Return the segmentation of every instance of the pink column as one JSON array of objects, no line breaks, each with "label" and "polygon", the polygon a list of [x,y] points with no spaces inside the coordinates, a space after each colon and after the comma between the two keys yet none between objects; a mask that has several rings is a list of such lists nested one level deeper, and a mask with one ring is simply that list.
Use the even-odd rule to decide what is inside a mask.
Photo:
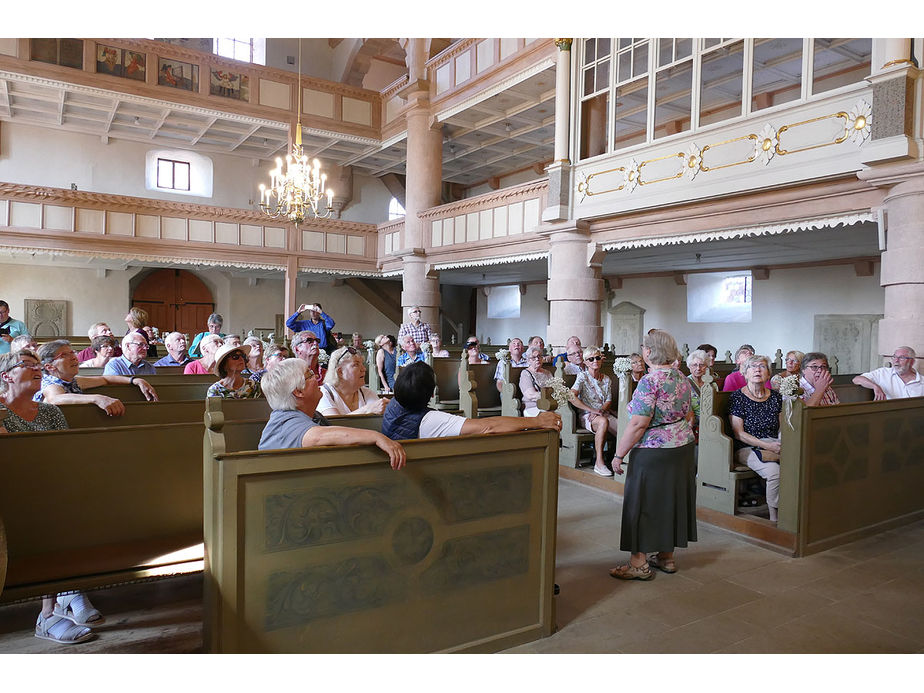
[{"label": "pink column", "polygon": [[601,345],[603,334],[601,322],[601,302],[604,296],[604,285],[601,277],[602,261],[602,252],[597,249],[591,238],[588,223],[581,220],[545,226],[539,232],[548,235],[550,249],[548,268],[549,275],[547,293],[550,311],[550,320],[547,331],[547,341],[550,345],[563,346],[570,335],[577,335],[584,346]]}]

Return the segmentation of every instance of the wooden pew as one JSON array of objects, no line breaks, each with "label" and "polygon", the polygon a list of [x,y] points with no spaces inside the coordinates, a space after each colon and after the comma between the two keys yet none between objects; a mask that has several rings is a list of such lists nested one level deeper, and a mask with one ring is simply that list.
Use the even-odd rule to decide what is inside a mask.
[{"label": "wooden pew", "polygon": [[782,425],[779,528],[796,534],[796,556],[808,555],[859,539],[924,517],[924,397],[895,400],[856,402],[826,407],[807,407],[800,401],[794,403],[790,426]]},{"label": "wooden pew", "polygon": [[703,385],[700,396],[700,415],[697,472],[697,504],[715,510],[731,515],[735,514],[738,499],[737,486],[739,481],[758,476],[745,465],[737,463],[734,453],[734,444],[728,416],[728,403],[731,393],[716,391],[711,373],[707,371],[703,378]]},{"label": "wooden pew", "polygon": [[[142,376],[148,378],[166,376],[182,376],[184,367],[176,366],[156,367],[157,376]],[[79,369],[78,375],[84,376],[95,375],[102,375],[105,367],[85,367]],[[186,376],[189,377],[202,377],[200,376]],[[214,378],[215,376],[210,376]]]},{"label": "wooden pew", "polygon": [[462,361],[465,370],[460,370],[460,379],[459,406],[467,418],[475,418],[485,416],[496,416],[501,414],[501,396],[497,389],[494,377],[497,365],[496,359],[480,364],[468,364]]},{"label": "wooden pew", "polygon": [[[202,399],[191,400],[148,402],[124,402],[125,413],[118,417],[111,417],[98,407],[92,404],[65,405],[61,407],[70,429],[86,428],[132,426],[152,424],[182,422],[193,422],[202,420],[205,404]],[[272,410],[264,398],[235,400],[231,399],[224,401],[225,415],[231,419],[254,419],[267,420]]]},{"label": "wooden pew", "polygon": [[214,420],[205,439],[205,544],[204,649],[214,653],[325,652],[492,652],[550,635],[554,626],[553,595],[557,490],[557,435],[550,431],[407,441],[408,460],[405,470],[392,471],[383,452],[372,446],[330,447],[300,450],[254,451],[256,438],[236,444],[226,437],[227,424]]},{"label": "wooden pew", "polygon": [[[155,386],[159,401],[167,402],[185,400],[204,400],[209,386],[218,379],[213,377],[211,381],[166,383]],[[116,398],[124,402],[141,401],[146,401],[143,394],[137,385],[123,384],[125,385],[107,385],[89,390],[86,394],[101,394]],[[184,376],[191,378],[195,376]]]},{"label": "wooden pew", "polygon": [[[129,581],[202,570],[203,474],[202,462],[203,418],[208,404],[200,399],[197,412],[188,411],[191,420],[34,433],[16,433],[3,436],[0,464],[0,527],[5,531],[6,545],[0,540],[0,566],[7,564],[6,575],[0,570],[0,604],[66,590],[94,588]],[[225,401],[222,413],[227,441],[235,445],[258,439],[268,417],[234,419],[251,415],[256,401]],[[331,423],[381,430],[381,415],[331,417]]]}]

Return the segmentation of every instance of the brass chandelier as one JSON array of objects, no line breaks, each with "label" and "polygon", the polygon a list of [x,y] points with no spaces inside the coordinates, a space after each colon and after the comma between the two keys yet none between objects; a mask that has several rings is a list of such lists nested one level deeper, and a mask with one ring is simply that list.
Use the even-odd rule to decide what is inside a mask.
[{"label": "brass chandelier", "polygon": [[[302,148],[300,112],[302,91],[301,78],[301,39],[299,39],[297,121],[294,142],[290,152],[285,158],[285,168],[283,172],[283,158],[276,157],[276,168],[269,172],[271,182],[269,187],[260,183],[260,209],[271,218],[285,218],[297,225],[310,216],[316,218],[327,218],[331,216],[334,191],[326,186],[326,174],[321,173],[319,160],[315,159],[310,163]],[[321,200],[326,197],[322,212]]]}]

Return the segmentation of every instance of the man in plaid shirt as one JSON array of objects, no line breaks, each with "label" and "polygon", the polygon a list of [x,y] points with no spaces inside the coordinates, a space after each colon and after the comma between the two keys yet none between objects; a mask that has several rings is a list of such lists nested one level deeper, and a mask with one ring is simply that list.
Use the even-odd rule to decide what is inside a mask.
[{"label": "man in plaid shirt", "polygon": [[399,343],[405,335],[411,335],[419,348],[422,343],[429,342],[431,330],[430,324],[421,322],[421,311],[420,307],[415,305],[409,308],[408,312],[411,322],[403,323],[400,327],[398,335]]}]

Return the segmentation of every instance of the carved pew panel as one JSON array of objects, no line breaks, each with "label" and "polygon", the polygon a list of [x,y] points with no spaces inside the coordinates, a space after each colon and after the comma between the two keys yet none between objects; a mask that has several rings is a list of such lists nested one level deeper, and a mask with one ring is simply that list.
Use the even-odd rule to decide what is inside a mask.
[{"label": "carved pew panel", "polygon": [[206,441],[206,541],[205,650],[211,652],[360,652],[495,651],[551,634],[553,623],[552,604],[557,487],[557,444],[554,432],[536,431],[513,434],[408,441],[408,468],[397,473],[389,468],[384,454],[372,446],[217,454],[226,446],[219,431],[210,431]]}]

